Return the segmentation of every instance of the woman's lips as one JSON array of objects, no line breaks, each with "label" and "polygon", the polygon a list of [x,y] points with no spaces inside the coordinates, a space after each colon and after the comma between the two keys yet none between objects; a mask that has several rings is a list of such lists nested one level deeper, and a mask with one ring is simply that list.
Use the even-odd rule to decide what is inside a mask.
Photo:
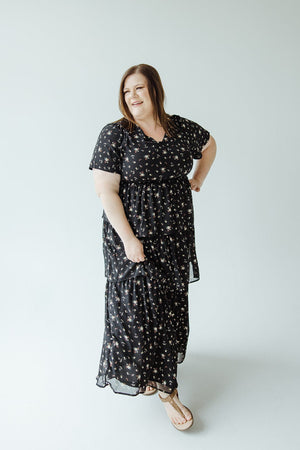
[{"label": "woman's lips", "polygon": [[132,104],[133,107],[139,106],[144,102],[140,102],[136,104]]}]

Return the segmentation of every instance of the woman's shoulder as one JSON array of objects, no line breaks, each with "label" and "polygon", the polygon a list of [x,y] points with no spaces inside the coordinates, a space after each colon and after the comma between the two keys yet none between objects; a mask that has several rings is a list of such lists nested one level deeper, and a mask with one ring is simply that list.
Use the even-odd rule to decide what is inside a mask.
[{"label": "woman's shoulder", "polygon": [[188,133],[188,135],[192,135],[192,136],[196,137],[200,134],[207,136],[209,133],[206,129],[197,122],[191,119],[182,116],[176,115],[171,116],[174,117],[175,121],[179,126],[181,130]]},{"label": "woman's shoulder", "polygon": [[173,114],[169,116],[172,124],[172,128],[176,130],[176,134],[189,134],[193,133],[194,129],[194,124],[196,123],[189,119],[178,114]]},{"label": "woman's shoulder", "polygon": [[183,128],[192,127],[195,125],[197,125],[197,123],[190,119],[179,115],[177,114],[173,114],[171,117],[174,122]]},{"label": "woman's shoulder", "polygon": [[125,117],[121,117],[121,118],[109,123],[106,125],[106,129],[111,132],[115,135],[119,135],[120,138],[125,138],[130,134],[135,131],[135,126],[131,124],[130,123]]},{"label": "woman's shoulder", "polygon": [[121,132],[123,128],[121,125],[120,120],[119,118],[119,120],[111,122],[108,123],[103,126],[102,130],[105,130],[107,132],[116,132],[114,133]]},{"label": "woman's shoulder", "polygon": [[100,134],[103,139],[108,140],[111,142],[116,141],[120,141],[123,137],[124,133],[124,129],[119,122],[120,121],[113,121],[115,122],[110,122],[105,124],[102,128]]}]

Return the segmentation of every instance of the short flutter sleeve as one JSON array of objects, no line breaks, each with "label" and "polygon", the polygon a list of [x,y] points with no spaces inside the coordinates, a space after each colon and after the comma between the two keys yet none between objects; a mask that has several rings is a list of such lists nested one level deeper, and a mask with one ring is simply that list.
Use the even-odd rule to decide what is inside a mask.
[{"label": "short flutter sleeve", "polygon": [[192,155],[193,159],[201,159],[202,157],[202,150],[205,145],[208,141],[210,137],[210,133],[209,131],[205,129],[197,123],[192,121],[190,121],[191,125],[192,143]]},{"label": "short flutter sleeve", "polygon": [[92,170],[93,168],[115,173],[121,174],[122,169],[121,162],[122,164],[121,155],[121,144],[123,135],[121,126],[115,123],[109,123],[103,127],[101,131],[97,140],[89,166],[89,169]]}]

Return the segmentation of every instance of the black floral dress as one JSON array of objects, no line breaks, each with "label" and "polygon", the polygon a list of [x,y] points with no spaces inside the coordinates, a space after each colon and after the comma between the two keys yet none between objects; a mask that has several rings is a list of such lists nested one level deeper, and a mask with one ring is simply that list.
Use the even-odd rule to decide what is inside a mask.
[{"label": "black floral dress", "polygon": [[144,392],[148,384],[170,394],[177,385],[177,364],[182,363],[185,357],[189,332],[188,291],[189,283],[200,280],[199,268],[195,249],[194,216],[191,187],[187,176],[193,167],[193,159],[201,159],[203,146],[207,143],[210,133],[195,122],[177,115],[170,116],[177,129],[176,137],[165,136],[160,143],[147,135],[136,125],[133,132],[127,131],[119,122],[109,123],[102,128],[95,147],[89,167],[121,174],[119,193],[127,219],[136,237],[143,243],[145,260],[141,262],[133,262],[126,257],[122,240],[110,223],[103,209],[102,216],[102,236],[106,283],[105,294],[105,326],[99,367],[96,379],[97,386],[102,387],[110,385],[114,392],[134,396]]}]

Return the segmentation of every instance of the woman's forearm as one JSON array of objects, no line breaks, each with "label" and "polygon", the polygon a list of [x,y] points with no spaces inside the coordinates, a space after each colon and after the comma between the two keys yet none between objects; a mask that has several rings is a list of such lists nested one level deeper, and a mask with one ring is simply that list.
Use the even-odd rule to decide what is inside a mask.
[{"label": "woman's forearm", "polygon": [[216,155],[216,143],[214,142],[204,150],[202,154],[202,158],[197,160],[197,161],[193,175],[193,178],[198,180],[200,183],[200,185],[202,185],[212,165]]},{"label": "woman's forearm", "polygon": [[129,223],[125,214],[124,207],[121,199],[119,195],[115,192],[106,192],[99,194],[105,213],[111,224],[118,234],[124,243],[129,240],[133,237],[135,237],[134,233]]}]

